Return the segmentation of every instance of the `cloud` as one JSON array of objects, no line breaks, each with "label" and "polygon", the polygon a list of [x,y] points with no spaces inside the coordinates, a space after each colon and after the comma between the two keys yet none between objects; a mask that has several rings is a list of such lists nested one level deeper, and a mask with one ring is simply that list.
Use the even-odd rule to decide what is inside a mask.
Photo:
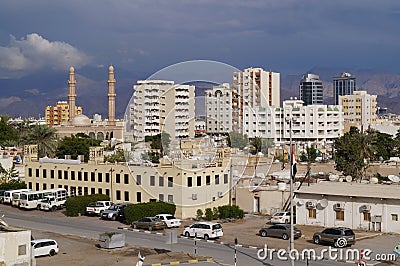
[{"label": "cloud", "polygon": [[23,76],[36,71],[45,69],[62,70],[68,69],[69,66],[80,67],[86,65],[90,61],[90,57],[68,43],[57,41],[50,41],[35,33],[27,34],[26,38],[22,38],[18,41],[12,34],[10,37],[10,42],[8,46],[2,47],[0,45],[0,77],[15,76]]},{"label": "cloud", "polygon": [[0,98],[0,107],[7,107],[14,103],[22,101],[22,99],[18,97],[14,96],[10,96],[12,97],[4,98]]},{"label": "cloud", "polygon": [[37,89],[28,89],[24,91],[30,93],[34,95],[39,95],[40,93],[41,92]]}]

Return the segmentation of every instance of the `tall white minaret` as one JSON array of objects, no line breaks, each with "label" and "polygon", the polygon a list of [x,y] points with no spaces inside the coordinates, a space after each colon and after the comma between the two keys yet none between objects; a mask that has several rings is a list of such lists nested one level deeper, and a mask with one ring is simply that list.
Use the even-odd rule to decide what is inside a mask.
[{"label": "tall white minaret", "polygon": [[76,101],[76,83],[74,71],[74,68],[71,66],[69,70],[69,78],[68,82],[69,90],[68,96],[69,110],[69,121],[71,122],[75,116],[76,110],[75,111]]},{"label": "tall white minaret", "polygon": [[112,65],[110,67],[109,65],[108,82],[108,125],[115,125],[115,99],[116,95],[115,90],[115,85],[116,81],[114,77],[114,69]]}]

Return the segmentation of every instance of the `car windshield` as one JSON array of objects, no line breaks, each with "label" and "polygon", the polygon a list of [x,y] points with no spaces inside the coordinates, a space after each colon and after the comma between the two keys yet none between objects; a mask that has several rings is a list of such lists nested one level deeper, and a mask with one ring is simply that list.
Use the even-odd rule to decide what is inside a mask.
[{"label": "car windshield", "polygon": [[166,216],[166,219],[169,220],[176,219],[174,216],[170,215],[171,216]]},{"label": "car windshield", "polygon": [[152,221],[156,222],[160,222],[162,221],[158,218],[155,217],[151,219]]},{"label": "car windshield", "polygon": [[118,209],[118,205],[113,205],[109,207],[108,210],[117,210]]},{"label": "car windshield", "polygon": [[95,207],[96,205],[96,203],[94,202],[90,203],[89,202],[88,207]]},{"label": "car windshield", "polygon": [[282,216],[286,213],[280,212],[278,213],[277,213],[273,216]]},{"label": "car windshield", "polygon": [[219,224],[216,224],[212,226],[212,229],[220,229],[223,227]]},{"label": "car windshield", "polygon": [[344,233],[345,236],[349,236],[354,235],[354,232],[352,230],[348,229],[349,230],[345,230]]}]

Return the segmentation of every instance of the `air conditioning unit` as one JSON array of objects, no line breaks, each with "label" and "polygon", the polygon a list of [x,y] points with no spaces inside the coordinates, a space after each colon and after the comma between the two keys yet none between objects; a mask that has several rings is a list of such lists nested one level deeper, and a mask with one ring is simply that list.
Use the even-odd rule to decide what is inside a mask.
[{"label": "air conditioning unit", "polygon": [[337,210],[343,210],[344,208],[344,203],[343,202],[339,202],[334,204],[334,209]]},{"label": "air conditioning unit", "polygon": [[219,198],[223,197],[223,192],[218,192],[218,197],[221,197]]},{"label": "air conditioning unit", "polygon": [[306,204],[306,208],[309,209],[314,209],[316,206],[316,202],[314,201],[307,201]]},{"label": "air conditioning unit", "polygon": [[197,200],[197,194],[192,194],[192,200]]},{"label": "air conditioning unit", "polygon": [[369,205],[362,205],[360,209],[361,209],[362,212],[369,212],[371,210],[371,206]]}]

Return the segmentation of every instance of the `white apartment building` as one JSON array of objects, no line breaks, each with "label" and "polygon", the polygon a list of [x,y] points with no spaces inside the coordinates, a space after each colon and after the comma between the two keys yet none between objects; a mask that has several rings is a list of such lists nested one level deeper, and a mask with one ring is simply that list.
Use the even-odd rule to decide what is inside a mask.
[{"label": "white apartment building", "polygon": [[170,134],[171,139],[176,139],[194,137],[195,115],[195,97],[195,86],[176,84],[172,81],[160,80],[141,80],[134,87],[134,103],[130,105],[130,126],[134,141],[144,141],[145,136],[153,136],[165,131]]},{"label": "white apartment building", "polygon": [[363,184],[351,182],[331,182],[325,181],[309,186],[303,186],[299,191],[295,191],[296,195],[296,223],[302,225],[312,225],[328,227],[348,227],[353,229],[372,230],[376,231],[400,233],[400,222],[399,218],[400,212],[400,200],[398,195],[400,194],[400,186],[397,184],[388,185],[384,184]]},{"label": "white apartment building", "polygon": [[339,102],[343,109],[344,115],[345,132],[349,131],[351,126],[362,127],[365,131],[371,125],[376,123],[377,117],[376,113],[377,109],[377,95],[371,95],[364,91],[354,91],[352,95],[347,95],[339,96]]},{"label": "white apartment building", "polygon": [[209,90],[205,90],[205,96],[206,124],[206,129],[208,133],[228,133],[232,131],[232,95],[233,97],[232,89],[228,83],[226,83],[216,86]]},{"label": "white apartment building", "polygon": [[[276,106],[280,106],[280,73],[264,71],[262,68],[248,68],[241,72],[235,72],[233,75],[233,99],[232,103],[233,115],[233,121],[232,128],[234,132],[240,133],[244,133],[243,115],[246,108],[255,109],[258,107]],[[246,113],[251,113],[251,110],[247,110]]]}]

